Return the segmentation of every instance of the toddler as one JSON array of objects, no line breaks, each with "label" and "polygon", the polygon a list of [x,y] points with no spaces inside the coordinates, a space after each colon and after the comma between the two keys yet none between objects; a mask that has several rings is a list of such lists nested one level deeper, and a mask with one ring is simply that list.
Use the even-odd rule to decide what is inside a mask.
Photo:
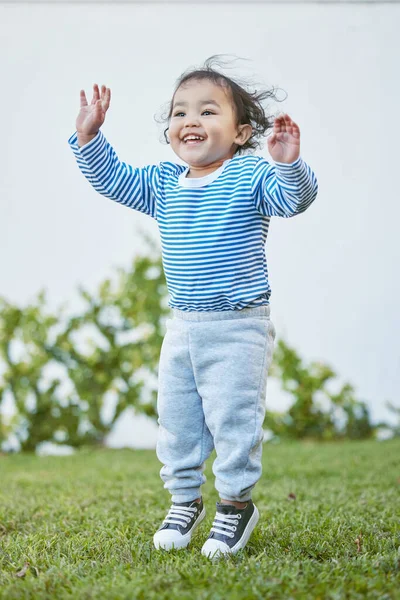
[{"label": "toddler", "polygon": [[[317,196],[317,178],[300,155],[300,129],[287,113],[270,120],[261,104],[272,92],[251,92],[244,85],[216,70],[208,60],[203,67],[186,71],[178,80],[170,104],[165,135],[174,152],[184,164],[167,161],[137,169],[121,161],[100,129],[110,104],[111,89],[94,84],[92,102],[88,104],[84,90],[80,91],[80,110],[76,123],[76,131],[68,141],[83,174],[100,194],[157,220],[161,240],[163,265],[170,297],[171,318],[167,320],[159,361],[157,403],[159,431],[156,451],[162,466],[160,476],[171,495],[172,505],[153,539],[155,547],[167,550],[186,547],[206,514],[200,490],[205,480],[204,472],[205,462],[215,447],[216,457],[213,466],[215,485],[220,497],[212,527],[202,549],[203,555],[213,558],[244,548],[260,516],[252,498],[252,491],[262,472],[261,463],[267,375],[272,357],[275,332],[270,316],[270,293],[265,247],[271,216],[292,217],[306,210]],[[274,163],[251,153],[269,128],[268,149]]]}]

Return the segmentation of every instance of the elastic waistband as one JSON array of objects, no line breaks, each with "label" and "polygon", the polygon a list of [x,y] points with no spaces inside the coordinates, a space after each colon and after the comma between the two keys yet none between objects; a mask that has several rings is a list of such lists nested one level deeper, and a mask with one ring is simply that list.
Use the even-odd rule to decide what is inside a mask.
[{"label": "elastic waistband", "polygon": [[199,321],[220,320],[240,318],[259,317],[270,317],[270,305],[264,305],[256,307],[251,307],[238,310],[214,311],[183,311],[179,309],[173,308],[173,317],[190,321]]}]

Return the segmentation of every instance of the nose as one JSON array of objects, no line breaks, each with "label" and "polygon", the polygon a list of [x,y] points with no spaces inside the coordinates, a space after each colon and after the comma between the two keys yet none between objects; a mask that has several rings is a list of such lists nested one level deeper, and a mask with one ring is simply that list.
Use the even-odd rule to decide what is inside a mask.
[{"label": "nose", "polygon": [[188,127],[199,126],[199,120],[197,116],[193,115],[186,115],[184,122],[184,127]]}]

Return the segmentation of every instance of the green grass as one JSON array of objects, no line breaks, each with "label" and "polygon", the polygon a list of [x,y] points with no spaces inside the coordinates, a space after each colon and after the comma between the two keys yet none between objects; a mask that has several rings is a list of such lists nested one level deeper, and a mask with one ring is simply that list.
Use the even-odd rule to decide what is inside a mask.
[{"label": "green grass", "polygon": [[[382,442],[296,443],[264,446],[263,475],[252,496],[262,516],[246,548],[235,556],[213,563],[199,553],[213,520],[217,498],[211,467],[213,456],[208,462],[206,473],[208,480],[202,490],[208,514],[188,549],[169,552],[154,550],[151,538],[170,505],[170,498],[159,477],[160,465],[153,451],[111,450],[83,451],[69,457],[44,457],[16,455],[0,456],[0,598],[16,599],[169,599],[251,600],[256,599],[400,599],[400,443],[399,439]],[[17,576],[25,564],[25,576]]]}]

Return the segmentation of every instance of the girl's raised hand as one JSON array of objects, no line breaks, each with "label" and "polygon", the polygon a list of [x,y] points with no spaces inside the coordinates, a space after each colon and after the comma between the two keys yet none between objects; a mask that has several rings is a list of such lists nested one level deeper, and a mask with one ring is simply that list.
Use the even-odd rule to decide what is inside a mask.
[{"label": "girl's raised hand", "polygon": [[298,125],[286,114],[284,114],[275,118],[272,134],[267,138],[268,144],[268,150],[273,160],[277,162],[290,163],[294,162],[300,156],[300,131]]},{"label": "girl's raised hand", "polygon": [[96,135],[98,131],[104,122],[106,112],[109,108],[111,95],[111,90],[102,84],[101,89],[101,96],[100,94],[98,84],[93,84],[93,97],[90,105],[88,104],[84,89],[80,91],[80,110],[76,122],[76,131],[82,136],[89,136]]}]

